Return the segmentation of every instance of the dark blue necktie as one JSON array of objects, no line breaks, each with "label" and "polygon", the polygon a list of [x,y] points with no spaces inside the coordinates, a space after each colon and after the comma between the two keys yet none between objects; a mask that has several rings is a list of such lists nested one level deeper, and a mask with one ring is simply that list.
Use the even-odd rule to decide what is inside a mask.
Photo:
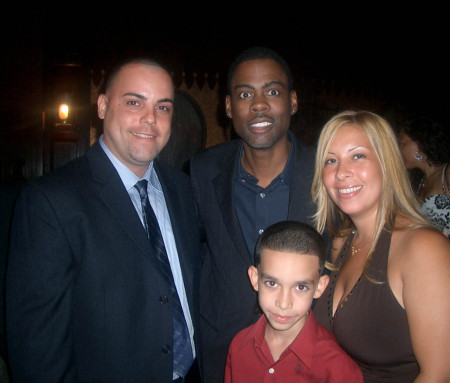
[{"label": "dark blue necktie", "polygon": [[173,277],[160,228],[156,217],[147,195],[147,180],[141,180],[134,186],[139,192],[141,200],[144,225],[146,229],[149,239],[160,264],[162,273],[168,282],[171,288],[173,312],[173,369],[180,377],[184,377],[192,364],[193,357],[189,333],[179,298],[176,289]]}]

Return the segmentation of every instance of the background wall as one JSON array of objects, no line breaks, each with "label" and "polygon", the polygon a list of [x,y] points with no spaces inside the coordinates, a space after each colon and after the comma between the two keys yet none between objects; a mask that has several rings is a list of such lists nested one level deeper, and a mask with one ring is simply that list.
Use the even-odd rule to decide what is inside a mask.
[{"label": "background wall", "polygon": [[[288,5],[246,13],[228,4],[218,5],[219,9],[214,11],[206,6],[182,10],[174,5],[137,4],[111,10],[99,5],[60,6],[54,9],[47,5],[34,5],[10,11],[0,29],[0,115],[3,127],[0,131],[0,182],[19,185],[60,165],[69,158],[83,154],[101,132],[101,123],[96,117],[95,101],[102,79],[114,62],[126,56],[149,55],[162,62],[173,75],[178,89],[186,93],[200,109],[205,121],[206,137],[199,141],[208,147],[233,137],[233,129],[224,112],[224,87],[227,69],[234,57],[242,50],[253,45],[266,45],[273,48],[286,58],[292,69],[300,102],[299,112],[293,118],[292,129],[300,138],[313,145],[321,126],[332,114],[347,108],[372,110],[383,115],[395,126],[413,115],[426,114],[446,121],[446,87],[448,60],[444,50],[447,45],[444,15],[439,9],[413,8],[403,9],[397,13],[377,2],[377,8],[365,10],[339,8],[290,10]],[[54,131],[56,98],[64,92],[70,92],[77,102],[77,121],[69,129]]]}]

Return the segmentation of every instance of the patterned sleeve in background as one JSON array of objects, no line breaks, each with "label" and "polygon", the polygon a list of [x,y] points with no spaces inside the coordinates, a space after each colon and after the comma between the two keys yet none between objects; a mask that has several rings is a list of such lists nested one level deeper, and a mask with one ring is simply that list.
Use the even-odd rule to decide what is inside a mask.
[{"label": "patterned sleeve in background", "polygon": [[425,199],[421,207],[422,212],[438,229],[448,235],[450,235],[450,196],[443,194],[436,194]]}]

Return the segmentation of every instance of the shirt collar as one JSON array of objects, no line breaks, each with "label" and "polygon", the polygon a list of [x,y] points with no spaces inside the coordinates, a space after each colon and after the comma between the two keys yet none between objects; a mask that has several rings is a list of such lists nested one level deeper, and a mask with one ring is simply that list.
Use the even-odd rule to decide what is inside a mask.
[{"label": "shirt collar", "polygon": [[302,362],[310,368],[312,364],[315,351],[315,347],[318,336],[318,324],[311,309],[308,313],[308,317],[302,329],[292,344],[289,348]]},{"label": "shirt collar", "polygon": [[[293,133],[288,129],[287,134],[288,139],[291,143],[290,153],[289,154],[288,159],[284,168],[277,178],[281,179],[288,187],[291,183],[293,163],[293,159],[295,151],[295,138]],[[238,155],[237,168],[237,173],[240,179],[245,179],[245,180],[255,184],[259,181],[246,171],[242,165],[241,159],[243,154],[243,146],[241,143]]]},{"label": "shirt collar", "polygon": [[[299,360],[300,360],[309,368],[311,368],[315,351],[315,345],[318,335],[318,324],[311,309],[308,313],[308,317],[302,329],[295,339],[291,344],[283,353],[289,351],[295,354]],[[265,341],[265,329],[268,324],[264,315],[263,314],[248,332],[241,344],[241,348],[245,347],[246,344],[250,342],[254,343],[257,347],[261,348]]]},{"label": "shirt collar", "polygon": [[254,325],[250,328],[243,341],[241,345],[241,348],[245,346],[248,342],[252,342],[259,347],[262,347],[262,345],[265,341],[265,330],[267,323],[266,317],[263,314]]},{"label": "shirt collar", "polygon": [[100,145],[110,160],[117,171],[127,191],[133,188],[136,183],[141,179],[147,179],[152,187],[161,192],[161,186],[154,170],[153,161],[151,161],[148,168],[142,178],[137,177],[134,173],[113,154],[105,144],[103,141],[103,135],[101,135],[99,139]]}]

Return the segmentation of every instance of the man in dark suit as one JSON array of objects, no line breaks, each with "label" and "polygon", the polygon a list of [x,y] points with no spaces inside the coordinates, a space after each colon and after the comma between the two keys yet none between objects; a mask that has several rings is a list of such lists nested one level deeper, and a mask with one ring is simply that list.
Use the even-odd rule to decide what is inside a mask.
[{"label": "man in dark suit", "polygon": [[[87,154],[26,186],[19,197],[13,221],[7,280],[6,299],[8,354],[13,382],[143,382],[196,382],[189,371],[189,366],[196,366],[195,355],[198,278],[201,258],[200,232],[188,177],[183,172],[158,162],[155,158],[169,140],[174,100],[174,90],[171,77],[157,62],[137,59],[121,65],[110,74],[105,93],[98,97],[98,115],[104,122],[104,133]],[[155,247],[156,240],[149,228],[151,223],[147,201],[154,210],[162,235],[163,246]],[[185,339],[186,361],[184,370],[175,368],[173,361],[179,354],[173,341]],[[173,320],[178,312],[184,321],[185,338],[174,336]],[[158,259],[159,254],[164,254],[167,274]],[[146,185],[140,193],[135,185],[141,179]],[[182,308],[176,312],[174,303],[179,298]]]},{"label": "man in dark suit", "polygon": [[228,117],[232,118],[235,131],[240,138],[202,151],[192,158],[190,173],[194,194],[206,232],[209,251],[203,264],[200,291],[201,350],[205,383],[222,383],[228,345],[237,332],[255,322],[260,313],[257,309],[256,295],[249,283],[247,270],[253,263],[253,253],[257,238],[262,231],[273,223],[287,219],[310,223],[314,210],[311,200],[310,191],[314,168],[314,152],[298,141],[289,130],[291,116],[297,111],[298,104],[291,73],[284,59],[271,49],[256,47],[243,52],[235,60],[230,67],[227,85],[226,110]]}]

